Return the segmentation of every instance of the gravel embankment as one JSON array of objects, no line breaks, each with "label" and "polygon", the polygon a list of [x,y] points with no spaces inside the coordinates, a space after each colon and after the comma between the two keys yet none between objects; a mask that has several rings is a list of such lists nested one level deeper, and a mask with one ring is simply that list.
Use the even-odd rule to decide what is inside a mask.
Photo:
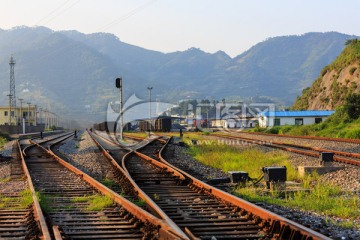
[{"label": "gravel embankment", "polygon": [[104,178],[113,179],[113,175],[112,171],[108,171],[107,161],[104,161],[104,157],[100,151],[87,132],[84,132],[84,134],[76,139],[73,138],[67,141],[57,149],[66,156],[68,161],[75,166],[86,173],[99,180]]},{"label": "gravel embankment", "polygon": [[13,145],[15,142],[15,140],[7,142],[4,146],[3,149],[0,149],[0,155],[1,155],[5,157],[11,157]]},{"label": "gravel embankment", "polygon": [[[340,222],[342,219],[322,215],[313,212],[274,205],[261,203],[254,203],[260,206],[285,217],[313,229],[334,239],[360,239],[360,229],[344,229],[333,224],[330,222]],[[187,147],[181,147],[175,144],[170,144],[164,153],[164,156],[167,161],[183,170],[204,181],[214,178],[224,177],[228,174],[218,170],[201,164],[186,153]],[[321,181],[331,182],[340,186],[345,190],[349,190],[360,189],[359,180],[360,173],[358,168],[348,166],[343,170],[322,175],[321,177]],[[293,153],[286,153],[289,154],[289,158],[294,164],[294,166],[305,165],[311,165],[318,159]],[[256,147],[264,151],[280,151],[257,145],[246,144],[237,146],[239,149],[243,149],[251,147]],[[358,225],[360,225],[360,219],[356,220]]]},{"label": "gravel embankment", "polygon": [[10,180],[11,168],[11,159],[8,158],[12,156],[12,151],[13,145],[15,142],[15,140],[7,142],[4,146],[0,151],[0,155],[6,158],[0,158],[0,195],[3,193],[7,193],[20,192],[26,189],[27,189],[27,181],[23,180],[19,181],[12,181]]},{"label": "gravel embankment", "polygon": [[[1,179],[5,179],[9,177],[10,175],[10,166],[11,160],[7,158],[11,157],[12,153],[12,149],[14,142],[15,141],[9,141],[4,145],[2,149],[0,149],[0,182],[1,180]],[[1,184],[0,189],[4,187]]]},{"label": "gravel embankment", "polygon": [[3,179],[4,179],[10,176],[10,161],[8,160],[0,160],[0,182],[2,178]]}]

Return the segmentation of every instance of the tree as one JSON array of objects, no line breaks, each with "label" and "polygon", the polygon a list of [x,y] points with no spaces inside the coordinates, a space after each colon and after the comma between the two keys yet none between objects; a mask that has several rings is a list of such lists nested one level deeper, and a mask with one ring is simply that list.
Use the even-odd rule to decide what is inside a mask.
[{"label": "tree", "polygon": [[348,116],[352,119],[356,119],[360,117],[360,94],[358,93],[353,93],[351,94],[350,94],[346,97],[345,106],[344,106]]}]

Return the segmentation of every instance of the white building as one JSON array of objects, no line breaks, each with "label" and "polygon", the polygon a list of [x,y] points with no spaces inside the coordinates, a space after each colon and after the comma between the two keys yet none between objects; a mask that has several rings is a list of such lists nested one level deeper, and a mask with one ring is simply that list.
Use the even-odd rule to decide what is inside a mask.
[{"label": "white building", "polygon": [[264,112],[260,114],[258,119],[259,123],[259,126],[263,128],[276,126],[293,125],[307,125],[312,124],[319,123],[323,121],[328,117],[336,111],[329,110],[307,110],[305,111],[284,111]]}]

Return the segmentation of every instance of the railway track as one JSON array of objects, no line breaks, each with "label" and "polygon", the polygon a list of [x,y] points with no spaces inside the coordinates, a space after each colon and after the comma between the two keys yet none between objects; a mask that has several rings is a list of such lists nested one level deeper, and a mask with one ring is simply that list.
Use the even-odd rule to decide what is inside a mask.
[{"label": "railway track", "polygon": [[157,140],[155,139],[144,147],[128,153],[122,160],[122,167],[127,175],[132,179],[134,187],[138,188],[136,191],[140,194],[146,194],[141,197],[155,204],[179,227],[185,232],[190,239],[302,239],[329,239],[324,236],[303,226],[279,216],[241,199],[210,186],[192,177],[167,163],[161,156],[161,151],[166,146],[162,143],[163,139]]},{"label": "railway track", "polygon": [[31,179],[27,178],[26,172],[27,170],[24,166],[21,158],[19,142],[16,142],[16,154],[11,163],[11,171],[10,178],[5,184],[12,187],[5,187],[0,190],[0,239],[50,239],[50,235],[48,230],[38,202],[36,198],[33,198],[33,191]]},{"label": "railway track", "polygon": [[23,159],[29,170],[29,175],[34,183],[34,187],[38,193],[48,224],[51,228],[51,238],[56,239],[156,239],[160,238],[165,239],[181,239],[173,230],[173,229],[164,222],[150,214],[104,186],[84,173],[67,163],[49,150],[53,145],[67,138],[69,136],[61,136],[56,139],[42,142],[42,146],[36,143],[22,148]]},{"label": "railway track", "polygon": [[264,136],[269,136],[280,137],[289,138],[308,139],[314,140],[329,141],[341,142],[352,143],[360,144],[360,139],[355,139],[337,138],[322,137],[312,136],[297,136],[282,134],[275,134],[256,132],[247,133],[250,134]]},{"label": "railway track", "polygon": [[215,133],[211,136],[227,139],[254,144],[262,145],[268,147],[275,148],[287,151],[314,157],[318,158],[321,152],[330,152],[334,153],[334,161],[335,161],[352,165],[360,166],[360,153],[354,153],[339,151],[328,149],[314,147],[310,147],[293,144],[290,144],[281,142],[277,142],[273,141],[269,142],[251,138],[230,135],[220,134]]}]

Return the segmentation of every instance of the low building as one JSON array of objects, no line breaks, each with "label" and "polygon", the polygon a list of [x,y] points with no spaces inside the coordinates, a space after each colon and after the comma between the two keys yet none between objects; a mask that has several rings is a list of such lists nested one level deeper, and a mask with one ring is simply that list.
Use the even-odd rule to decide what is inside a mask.
[{"label": "low building", "polygon": [[329,110],[306,110],[304,111],[280,111],[266,112],[260,113],[258,118],[259,126],[263,128],[276,126],[293,125],[307,125],[311,124],[320,123],[336,111]]},{"label": "low building", "polygon": [[10,110],[9,106],[0,106],[0,125],[21,125],[22,120],[20,119],[25,119],[26,126],[27,125],[31,125],[35,126],[37,123],[36,108],[35,106],[25,107],[19,108],[21,107],[16,107],[15,109],[11,109],[11,116],[10,114]]}]

